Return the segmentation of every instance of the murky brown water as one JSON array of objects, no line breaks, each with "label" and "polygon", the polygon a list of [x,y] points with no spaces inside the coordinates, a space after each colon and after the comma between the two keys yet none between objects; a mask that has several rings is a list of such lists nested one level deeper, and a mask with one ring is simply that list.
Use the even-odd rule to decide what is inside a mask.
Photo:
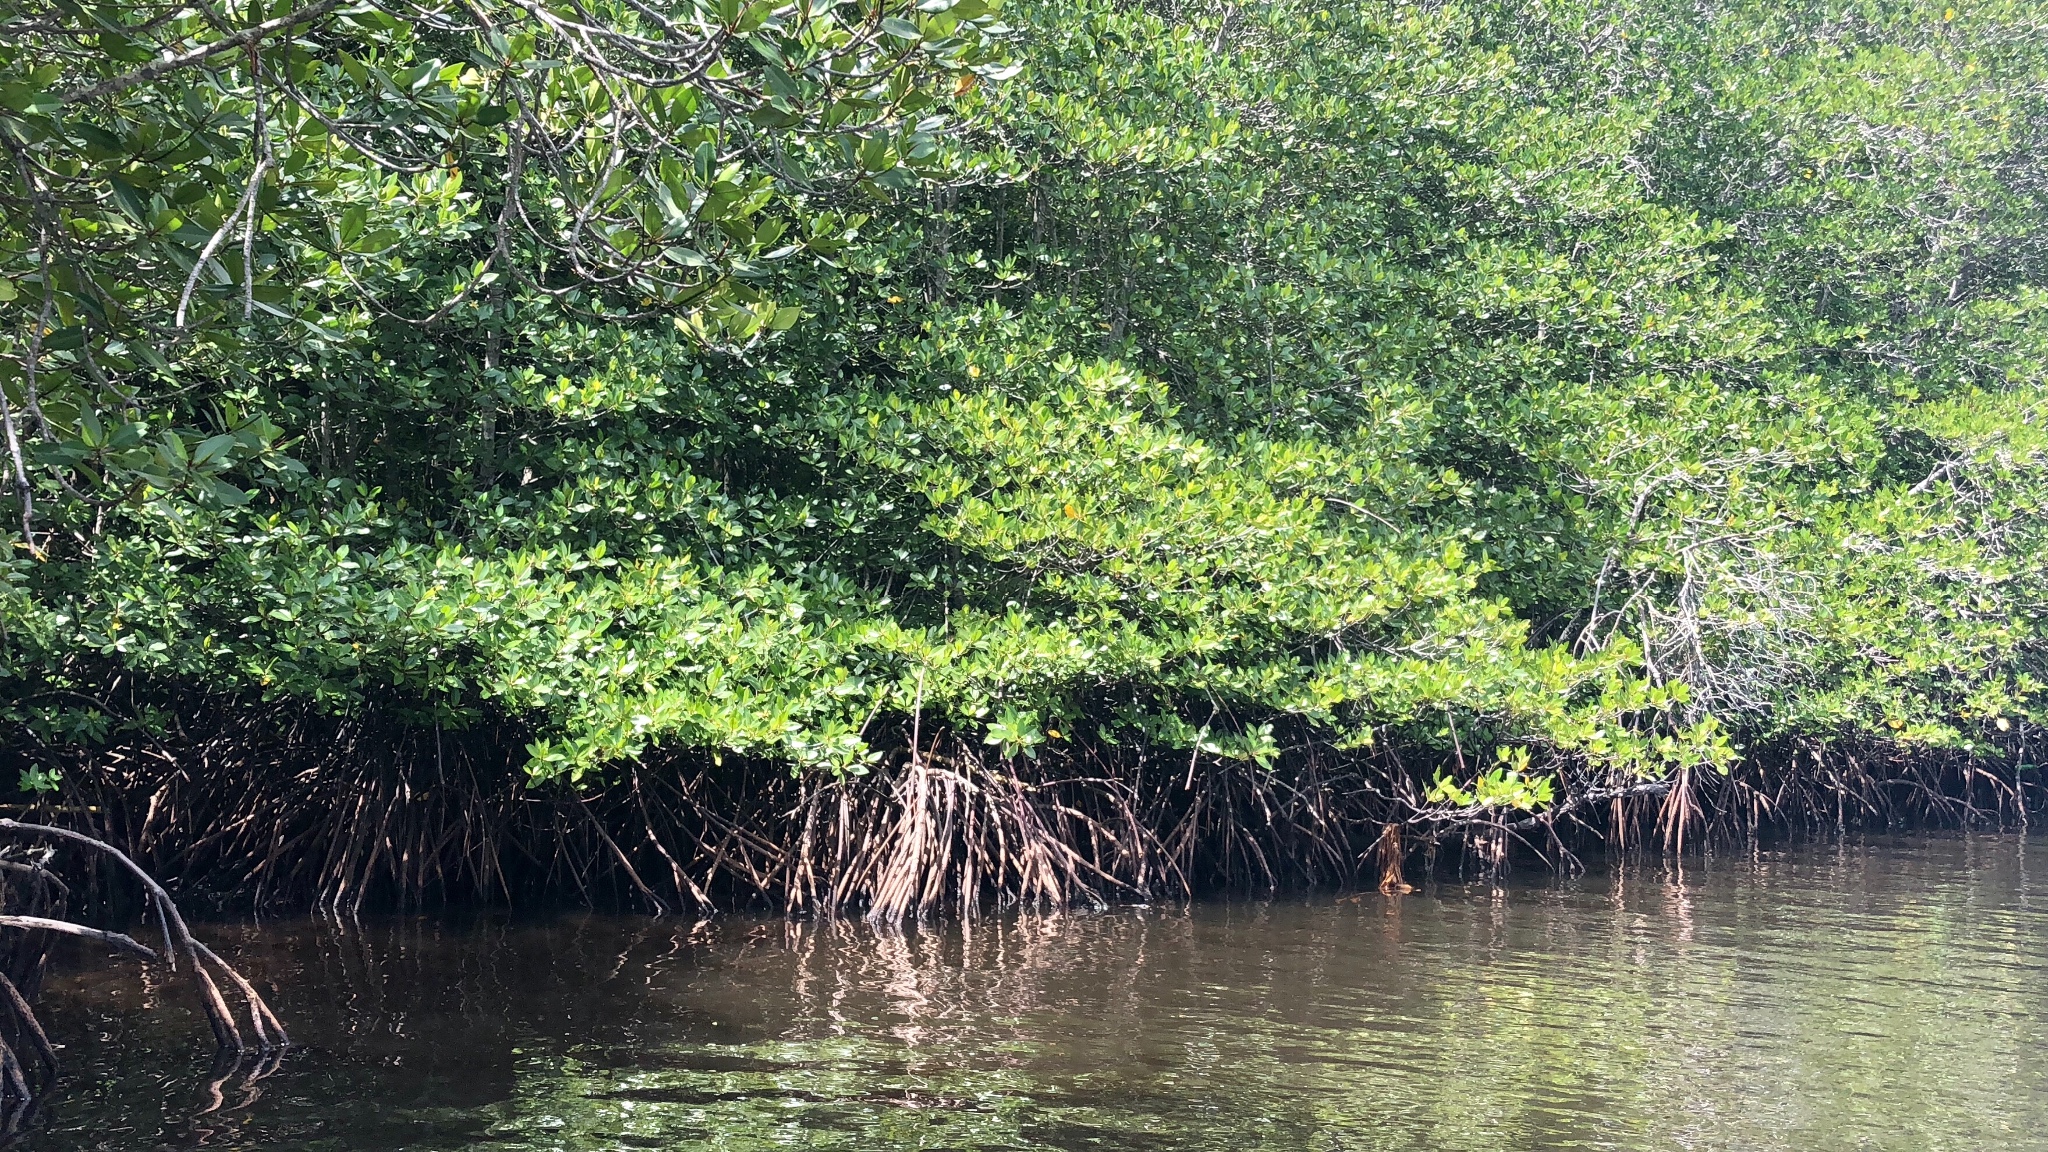
[{"label": "murky brown water", "polygon": [[308,921],[211,929],[269,981],[301,1044],[275,1074],[252,1086],[231,1079],[209,1113],[203,1030],[181,986],[148,993],[114,967],[56,981],[47,1010],[71,1068],[33,1146],[70,1149],[1064,1149],[1211,1150],[2048,1148],[2048,845],[2012,837],[1907,839],[1789,850],[1686,866],[1602,871],[1572,881],[1441,887],[1406,897],[1207,904],[1030,917],[891,937],[860,928],[724,919],[708,925],[588,915],[534,921],[394,919],[348,928]]}]

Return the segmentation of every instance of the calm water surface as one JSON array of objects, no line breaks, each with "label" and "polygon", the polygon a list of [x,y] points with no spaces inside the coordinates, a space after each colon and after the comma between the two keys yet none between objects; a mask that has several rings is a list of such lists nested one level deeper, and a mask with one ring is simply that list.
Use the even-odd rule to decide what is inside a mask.
[{"label": "calm water surface", "polygon": [[1121,908],[886,936],[863,928],[724,919],[706,925],[591,915],[533,921],[384,920],[346,929],[309,920],[210,930],[266,981],[301,1044],[275,1074],[252,1085],[230,1077],[211,1112],[203,1035],[183,987],[144,989],[131,968],[82,971],[54,982],[46,1011],[71,1071],[33,1146],[80,1149],[1034,1149],[1206,1150],[2048,1148],[2048,842],[1985,837],[1908,839],[1775,851],[1684,867],[1607,869],[1570,881],[1434,887],[1411,896]]}]

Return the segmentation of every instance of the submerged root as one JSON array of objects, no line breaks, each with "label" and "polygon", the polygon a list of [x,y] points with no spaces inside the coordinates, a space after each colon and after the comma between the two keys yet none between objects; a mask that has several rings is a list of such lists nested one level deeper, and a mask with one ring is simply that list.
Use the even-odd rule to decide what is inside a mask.
[{"label": "submerged root", "polygon": [[[16,1135],[31,1123],[37,1105],[56,1080],[59,1066],[56,1050],[31,1005],[46,968],[49,945],[56,936],[83,939],[144,962],[166,962],[189,971],[221,1053],[237,1060],[250,1048],[215,978],[224,979],[237,990],[246,1006],[255,1049],[271,1060],[281,1057],[289,1039],[281,1023],[250,980],[193,935],[181,911],[158,882],[120,850],[96,838],[64,828],[0,818],[0,839],[44,841],[31,859],[0,856],[0,898],[8,912],[0,915],[0,1044],[0,1137]],[[165,940],[162,953],[122,932],[92,927],[63,917],[70,888],[50,870],[59,846],[82,849],[142,883],[147,912],[157,920]],[[37,1068],[32,1074],[19,1055],[24,1048],[32,1054]]]}]

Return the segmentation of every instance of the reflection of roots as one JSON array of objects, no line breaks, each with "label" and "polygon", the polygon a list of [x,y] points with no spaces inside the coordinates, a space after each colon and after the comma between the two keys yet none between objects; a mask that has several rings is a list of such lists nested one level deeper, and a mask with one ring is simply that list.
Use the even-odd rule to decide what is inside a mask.
[{"label": "reflection of roots", "polygon": [[[143,961],[167,961],[189,973],[213,1031],[219,1052],[238,1066],[251,1047],[219,987],[224,979],[245,1003],[259,1067],[274,1068],[288,1041],[285,1029],[251,982],[192,934],[185,919],[166,891],[126,854],[100,840],[67,829],[0,819],[0,838],[38,842],[45,846],[24,854],[10,846],[0,858],[0,956],[0,1096],[0,1137],[24,1132],[59,1072],[57,1055],[30,1002],[41,987],[49,945],[58,936],[80,938]],[[60,848],[81,849],[140,882],[144,892],[145,922],[153,916],[164,940],[162,954],[124,933],[90,927],[62,918],[71,890],[51,867]],[[31,1052],[37,1066],[32,1074],[18,1054]]]},{"label": "reflection of roots", "polygon": [[[864,914],[886,924],[941,911],[966,916],[993,904],[1063,905],[1228,890],[1326,887],[1401,889],[1445,863],[1463,877],[1495,874],[1523,859],[1569,869],[1583,850],[1682,852],[1779,826],[1833,830],[1861,823],[2022,824],[2048,795],[2024,763],[2020,729],[2004,762],[1846,743],[1758,745],[1732,774],[1680,773],[1661,781],[1606,779],[1569,765],[1557,779],[1556,802],[1542,813],[1454,810],[1422,800],[1440,758],[1389,743],[1352,755],[1301,742],[1275,765],[1058,744],[1020,761],[949,736],[898,746],[866,775],[840,777],[742,758],[661,753],[609,770],[599,787],[527,786],[522,737],[503,725],[441,734],[368,718],[340,720],[228,711],[189,724],[216,735],[185,750],[130,749],[64,768],[66,807],[105,842],[132,847],[148,868],[251,902],[351,914],[366,906],[480,900],[505,904],[570,890],[592,903],[632,902],[655,912],[751,906],[820,915]],[[210,1012],[222,992],[248,994],[204,954],[195,965]]]}]

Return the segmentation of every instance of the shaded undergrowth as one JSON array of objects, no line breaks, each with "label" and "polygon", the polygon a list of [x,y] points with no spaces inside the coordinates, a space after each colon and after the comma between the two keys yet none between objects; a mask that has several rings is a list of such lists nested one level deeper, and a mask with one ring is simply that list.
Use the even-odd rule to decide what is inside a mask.
[{"label": "shaded undergrowth", "polygon": [[1428,799],[1436,761],[1424,750],[1385,745],[1362,754],[1304,745],[1270,763],[1082,744],[1024,759],[948,735],[904,739],[865,776],[796,773],[773,761],[679,753],[655,754],[581,786],[529,781],[517,728],[425,729],[375,715],[345,719],[214,701],[185,715],[161,737],[82,754],[62,770],[62,787],[28,811],[119,844],[182,894],[226,908],[315,908],[346,915],[370,909],[572,902],[691,914],[746,908],[891,921],[931,914],[970,916],[1005,904],[1090,904],[1248,891],[1403,887],[1423,875],[1477,876],[1517,867],[1576,871],[1597,855],[1628,851],[1679,853],[1774,833],[1880,827],[2025,827],[2048,803],[2019,730],[2004,755],[1928,752],[1848,740],[1757,743],[1726,775],[1680,772],[1662,779],[1604,779],[1560,773],[1551,803],[1534,809],[1462,806]]}]

